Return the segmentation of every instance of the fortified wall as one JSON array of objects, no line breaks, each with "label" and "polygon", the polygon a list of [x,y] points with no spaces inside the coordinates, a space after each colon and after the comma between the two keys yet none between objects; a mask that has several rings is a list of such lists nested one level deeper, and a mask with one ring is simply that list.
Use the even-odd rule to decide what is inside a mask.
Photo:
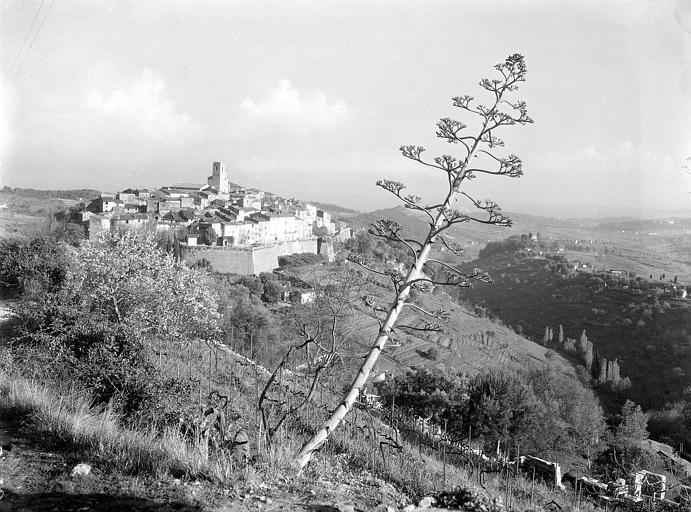
[{"label": "fortified wall", "polygon": [[315,238],[293,241],[289,241],[246,248],[211,246],[189,246],[183,245],[181,255],[183,260],[190,264],[205,260],[211,264],[214,271],[221,273],[231,273],[243,275],[257,275],[263,272],[270,272],[278,267],[278,256],[300,253],[325,254],[331,261],[333,253],[331,242]]}]

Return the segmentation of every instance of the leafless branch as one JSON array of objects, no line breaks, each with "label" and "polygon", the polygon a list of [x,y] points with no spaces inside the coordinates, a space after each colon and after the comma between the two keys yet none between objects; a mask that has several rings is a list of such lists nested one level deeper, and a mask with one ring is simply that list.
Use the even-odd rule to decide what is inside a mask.
[{"label": "leafless branch", "polygon": [[450,241],[446,239],[446,237],[439,235],[437,238],[442,244],[447,249],[457,256],[461,256],[465,253],[465,249],[461,245],[456,242]]},{"label": "leafless branch", "polygon": [[450,316],[448,312],[444,310],[440,309],[435,311],[429,311],[413,303],[406,303],[406,307],[407,306],[422,313],[438,320],[444,321],[448,321]]},{"label": "leafless branch", "polygon": [[439,332],[442,330],[440,324],[425,323],[423,327],[419,327],[407,325],[398,325],[397,328],[400,329],[406,329],[415,331],[426,332]]},{"label": "leafless branch", "polygon": [[[411,195],[402,196],[402,191],[406,188],[403,183],[391,180],[378,180],[376,184],[378,186],[389,192],[401,200],[406,208],[413,209],[424,213],[429,216],[433,222],[434,217],[426,207],[420,205],[421,198],[419,196]],[[422,148],[417,148],[421,152],[425,150]],[[401,149],[403,152],[403,147]]]},{"label": "leafless branch", "polygon": [[[404,238],[398,233],[403,229],[400,224],[390,219],[382,219],[372,224],[368,232],[374,236],[396,242],[400,242],[406,245],[415,259],[418,255],[418,250],[422,248],[423,244],[417,240]],[[416,244],[418,248],[417,250],[410,244]]]},{"label": "leafless branch", "polygon": [[485,200],[481,201],[475,199],[465,192],[461,192],[461,194],[470,200],[475,207],[489,214],[487,219],[480,219],[473,217],[469,217],[469,219],[475,222],[510,227],[512,223],[511,219],[502,212],[501,209],[497,203],[491,200]]}]

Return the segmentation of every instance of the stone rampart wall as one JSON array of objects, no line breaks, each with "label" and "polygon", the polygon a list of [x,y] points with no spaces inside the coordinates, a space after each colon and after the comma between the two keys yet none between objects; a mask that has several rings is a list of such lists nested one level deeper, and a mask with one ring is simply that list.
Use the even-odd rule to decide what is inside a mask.
[{"label": "stone rampart wall", "polygon": [[221,273],[231,273],[243,275],[257,275],[263,272],[270,272],[278,267],[278,257],[285,255],[297,253],[317,253],[317,239],[306,239],[302,240],[281,242],[263,246],[239,248],[208,246],[183,246],[182,258],[191,265],[204,259],[210,263],[214,271]]}]

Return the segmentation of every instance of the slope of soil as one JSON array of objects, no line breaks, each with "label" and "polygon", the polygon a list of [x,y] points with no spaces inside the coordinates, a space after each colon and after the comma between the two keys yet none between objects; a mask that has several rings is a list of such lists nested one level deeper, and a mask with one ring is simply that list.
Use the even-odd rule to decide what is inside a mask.
[{"label": "slope of soil", "polygon": [[[572,364],[561,356],[518,334],[511,329],[488,318],[480,318],[452,300],[442,291],[436,295],[422,294],[415,302],[428,311],[444,310],[450,315],[448,321],[435,321],[423,313],[409,307],[404,308],[390,341],[377,363],[376,372],[398,373],[412,367],[441,368],[463,372],[473,375],[490,368],[503,368],[516,369],[529,364],[548,364],[557,366],[562,373],[576,375]],[[363,353],[368,350],[378,333],[379,325],[371,310],[357,303],[357,317],[355,321],[360,336]],[[383,288],[375,287],[372,291],[381,305],[387,305],[393,298],[390,292]],[[320,280],[322,271],[317,268],[304,268],[299,271],[305,280]],[[420,328],[431,321],[438,323],[441,328],[440,332],[426,332],[399,327],[405,325]],[[438,351],[438,356],[431,360],[427,354],[432,347]],[[495,287],[480,282],[477,287]]]}]

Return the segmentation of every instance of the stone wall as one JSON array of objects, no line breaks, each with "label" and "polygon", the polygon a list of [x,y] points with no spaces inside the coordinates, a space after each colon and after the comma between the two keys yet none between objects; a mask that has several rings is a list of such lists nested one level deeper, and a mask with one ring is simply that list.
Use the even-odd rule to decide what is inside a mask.
[{"label": "stone wall", "polygon": [[244,275],[257,275],[263,272],[270,272],[278,267],[278,257],[285,255],[297,253],[317,253],[317,239],[304,239],[306,240],[289,241],[266,245],[246,248],[207,246],[182,246],[182,258],[191,265],[204,259],[210,263],[214,271],[221,273],[230,273]]},{"label": "stone wall", "polygon": [[333,262],[335,258],[335,252],[333,247],[333,243],[332,239],[328,238],[319,238],[317,241],[317,254],[323,255],[329,262]]},{"label": "stone wall", "polygon": [[222,273],[231,273],[245,275],[250,275],[255,273],[254,262],[254,257],[251,250],[229,249],[221,247],[207,246],[183,246],[181,251],[182,259],[191,265],[204,260],[210,263],[214,271]]},{"label": "stone wall", "polygon": [[530,475],[534,470],[536,476],[542,478],[547,484],[555,489],[559,489],[564,490],[564,486],[562,483],[562,477],[560,465],[556,462],[552,462],[533,456],[521,456],[518,462],[521,469]]}]

